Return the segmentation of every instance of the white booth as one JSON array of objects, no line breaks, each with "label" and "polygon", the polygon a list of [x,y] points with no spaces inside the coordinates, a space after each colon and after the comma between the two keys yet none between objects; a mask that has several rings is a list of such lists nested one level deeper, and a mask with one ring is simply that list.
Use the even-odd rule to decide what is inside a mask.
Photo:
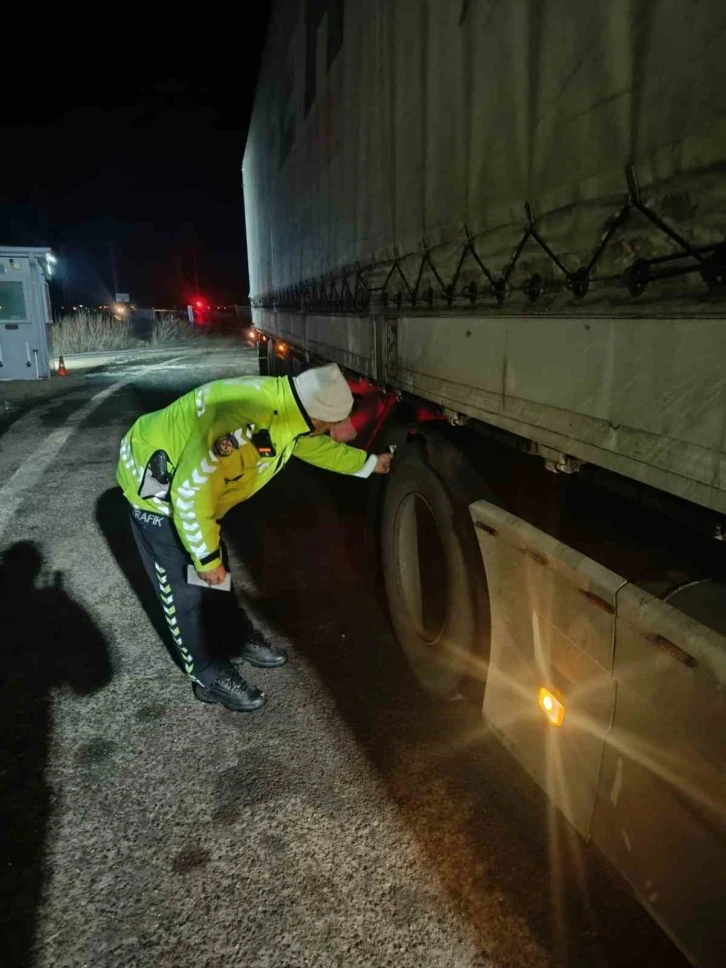
[{"label": "white booth", "polygon": [[50,377],[50,370],[46,327],[52,321],[48,285],[55,259],[49,248],[0,246],[0,380],[40,379]]}]

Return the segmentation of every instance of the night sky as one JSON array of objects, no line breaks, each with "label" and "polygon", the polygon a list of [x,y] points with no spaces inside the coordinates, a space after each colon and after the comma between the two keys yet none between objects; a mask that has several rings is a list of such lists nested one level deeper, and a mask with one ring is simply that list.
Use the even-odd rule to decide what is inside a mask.
[{"label": "night sky", "polygon": [[196,254],[200,291],[213,302],[243,301],[248,293],[241,177],[243,149],[266,28],[267,3],[255,4],[258,20],[247,20],[243,33],[228,22],[204,27],[189,23],[170,29],[146,30],[140,37],[115,26],[103,39],[80,48],[36,52],[35,64],[29,58],[27,79],[14,68],[13,97],[4,96],[0,124],[0,244],[52,245],[60,260],[60,279],[54,287],[54,304],[111,302],[113,290],[112,256],[114,252],[119,291],[128,291],[136,304],[160,307],[184,304],[194,291],[194,258]]}]

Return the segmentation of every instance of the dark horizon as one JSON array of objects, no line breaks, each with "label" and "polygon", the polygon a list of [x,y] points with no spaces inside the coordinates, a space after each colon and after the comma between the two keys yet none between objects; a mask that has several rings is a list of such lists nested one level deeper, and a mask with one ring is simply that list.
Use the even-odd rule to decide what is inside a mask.
[{"label": "dark horizon", "polygon": [[117,287],[139,305],[171,306],[184,304],[195,293],[197,275],[200,293],[212,302],[241,302],[247,300],[248,286],[241,177],[242,156],[266,26],[267,8],[264,4],[256,22],[245,24],[244,44],[220,28],[218,35],[187,29],[187,38],[170,38],[168,31],[118,39],[117,50],[56,57],[47,73],[39,72],[3,110],[3,176],[0,192],[0,245],[51,245],[59,259],[53,304],[106,304],[114,299],[114,263]]}]

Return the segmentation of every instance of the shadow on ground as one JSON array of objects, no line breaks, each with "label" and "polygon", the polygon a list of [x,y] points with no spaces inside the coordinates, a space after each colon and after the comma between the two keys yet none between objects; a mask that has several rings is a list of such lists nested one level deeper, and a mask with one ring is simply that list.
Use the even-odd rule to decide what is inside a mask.
[{"label": "shadow on ground", "polygon": [[111,680],[112,670],[107,644],[91,619],[65,590],[61,571],[46,575],[40,550],[32,542],[19,542],[4,550],[0,564],[0,682],[3,688],[0,703],[0,907],[0,962],[4,968],[29,968],[34,962],[33,949],[38,913],[48,872],[45,857],[46,842],[53,818],[53,794],[45,776],[52,735],[52,704],[54,691],[65,688],[82,697],[104,688]]},{"label": "shadow on ground", "polygon": [[[134,542],[129,520],[129,506],[120,489],[116,487],[108,490],[98,499],[96,506],[96,520],[117,564],[139,601],[170,658],[185,676],[174,641],[170,633],[154,588],[143,567],[142,561]],[[249,625],[247,617],[240,610],[235,596],[216,590],[202,591],[202,603],[205,627],[211,652],[220,656],[232,654],[238,651],[246,629]]]},{"label": "shadow on ground", "polygon": [[[528,963],[524,937],[511,937],[511,924],[521,922],[559,966],[685,966],[685,961],[596,853],[580,839],[513,760],[484,729],[479,710],[464,702],[435,703],[420,694],[393,638],[382,601],[374,538],[365,511],[367,483],[337,478],[295,462],[250,502],[233,510],[225,520],[226,539],[247,568],[260,596],[253,606],[313,663],[342,715],[383,781],[437,878],[480,944],[481,957],[498,968]],[[510,912],[509,918],[498,918],[498,910]]]},{"label": "shadow on ground", "polygon": [[123,573],[172,660],[181,668],[174,645],[153,587],[145,571],[134,542],[129,520],[129,507],[119,487],[113,487],[103,493],[96,503],[96,521],[119,568]]}]

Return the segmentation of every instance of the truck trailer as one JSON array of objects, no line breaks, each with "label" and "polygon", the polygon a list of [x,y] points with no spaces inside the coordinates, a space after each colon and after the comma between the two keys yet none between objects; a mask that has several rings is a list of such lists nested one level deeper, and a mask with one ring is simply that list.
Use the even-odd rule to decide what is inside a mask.
[{"label": "truck trailer", "polygon": [[694,966],[726,965],[726,365],[726,87],[723,83],[726,7],[717,0],[510,0],[278,0],[273,7],[243,162],[251,306],[263,373],[293,374],[310,364],[335,361],[345,370],[358,402],[354,418],[361,447],[396,449],[390,477],[382,482],[375,509],[385,586],[395,633],[422,687],[441,699],[464,693],[478,700],[489,726],[585,839],[597,846]]}]

